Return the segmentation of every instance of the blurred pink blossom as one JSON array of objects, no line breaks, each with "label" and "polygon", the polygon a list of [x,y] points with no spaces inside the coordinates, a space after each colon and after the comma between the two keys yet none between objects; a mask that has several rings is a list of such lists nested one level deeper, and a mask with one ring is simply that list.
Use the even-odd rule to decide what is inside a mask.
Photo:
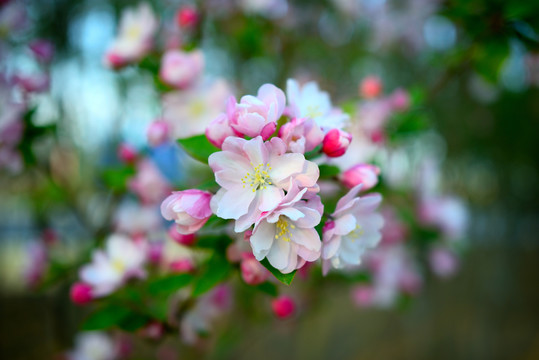
[{"label": "blurred pink blossom", "polygon": [[137,170],[136,174],[129,182],[129,189],[139,196],[141,200],[144,204],[157,204],[164,200],[167,195],[169,194],[172,189],[170,184],[164,177],[156,166],[150,160],[145,158],[137,163]]},{"label": "blurred pink blossom", "polygon": [[182,89],[190,86],[199,79],[204,67],[204,58],[203,53],[199,50],[195,50],[191,52],[186,52],[179,50],[169,50],[162,56],[161,65],[159,73],[160,78],[164,83],[177,88]]},{"label": "blurred pink blossom", "polygon": [[296,309],[296,305],[293,299],[289,296],[285,295],[282,295],[275,299],[271,301],[271,305],[273,312],[278,318],[285,319],[291,317],[295,313]]},{"label": "blurred pink blossom", "polygon": [[381,95],[383,86],[381,81],[378,77],[374,76],[368,76],[361,81],[359,89],[359,92],[362,97],[369,99],[375,98]]},{"label": "blurred pink blossom", "polygon": [[313,119],[299,118],[294,118],[283,125],[279,131],[279,137],[287,144],[289,152],[299,153],[303,153],[311,151],[321,144],[324,138],[324,134],[318,125]]},{"label": "blurred pink blossom", "polygon": [[340,179],[343,184],[348,188],[352,188],[360,184],[362,185],[361,191],[365,191],[369,190],[378,184],[378,176],[380,173],[380,169],[376,166],[369,164],[358,164],[347,170],[340,175]]}]

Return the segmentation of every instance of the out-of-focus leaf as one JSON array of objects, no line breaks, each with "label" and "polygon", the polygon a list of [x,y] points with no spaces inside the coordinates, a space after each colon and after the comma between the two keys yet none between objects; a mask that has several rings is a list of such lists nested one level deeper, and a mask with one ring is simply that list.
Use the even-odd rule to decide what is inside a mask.
[{"label": "out-of-focus leaf", "polygon": [[99,330],[111,328],[117,326],[129,316],[131,312],[128,308],[118,305],[112,304],[98,309],[87,317],[82,326],[82,330]]},{"label": "out-of-focus leaf", "polygon": [[281,273],[281,272],[273,267],[266,258],[261,261],[261,264],[265,267],[282,283],[286,285],[290,285],[292,282],[295,276],[296,272],[296,270],[290,273],[286,274]]},{"label": "out-of-focus leaf", "polygon": [[204,163],[208,164],[208,157],[213,153],[219,151],[219,149],[210,143],[204,134],[182,139],[178,139],[177,141],[188,154],[195,159]]},{"label": "out-of-focus leaf", "polygon": [[323,165],[319,165],[320,174],[320,178],[323,179],[331,179],[340,174],[340,170],[337,166],[331,165],[321,164]]},{"label": "out-of-focus leaf", "polygon": [[492,83],[496,83],[498,79],[498,75],[503,62],[509,56],[509,45],[507,41],[503,39],[499,39],[499,40],[487,42],[480,45],[474,55],[475,69],[484,79]]},{"label": "out-of-focus leaf", "polygon": [[130,177],[134,176],[135,172],[135,168],[126,166],[127,167],[116,168],[112,168],[104,170],[102,174],[102,178],[106,186],[111,189],[115,191],[121,191],[125,190],[127,182]]},{"label": "out-of-focus leaf", "polygon": [[278,291],[276,285],[272,283],[268,282],[264,282],[264,283],[257,285],[256,288],[261,291],[274,297],[278,295]]},{"label": "out-of-focus leaf", "polygon": [[181,274],[177,275],[172,275],[162,278],[157,279],[152,281],[148,284],[148,292],[152,295],[158,295],[169,294],[190,284],[193,278],[193,276],[189,274]]},{"label": "out-of-focus leaf", "polygon": [[193,289],[193,296],[199,296],[205,293],[218,284],[226,279],[230,273],[231,267],[230,263],[223,257],[218,255],[214,255],[206,264],[203,270],[200,275],[196,278]]},{"label": "out-of-focus leaf", "polygon": [[219,252],[223,252],[226,248],[232,241],[228,236],[224,235],[209,235],[205,236],[199,236],[195,245],[197,247],[217,250]]},{"label": "out-of-focus leaf", "polygon": [[121,329],[129,332],[133,332],[141,328],[147,324],[150,320],[151,319],[147,316],[142,314],[136,313],[131,313],[121,321],[118,325]]}]

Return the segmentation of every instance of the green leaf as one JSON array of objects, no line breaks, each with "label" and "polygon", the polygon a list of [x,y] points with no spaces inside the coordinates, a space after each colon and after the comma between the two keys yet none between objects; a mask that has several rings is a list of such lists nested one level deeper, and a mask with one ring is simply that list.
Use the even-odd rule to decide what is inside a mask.
[{"label": "green leaf", "polygon": [[294,278],[296,273],[296,270],[290,273],[286,274],[281,273],[281,272],[273,267],[266,258],[261,261],[261,264],[265,267],[281,282],[286,285],[290,285]]},{"label": "green leaf", "polygon": [[321,150],[322,146],[321,145],[317,147],[316,148],[309,152],[305,153],[305,157],[307,160],[311,160],[317,157],[321,156]]},{"label": "green leaf", "polygon": [[82,326],[82,330],[96,330],[107,329],[119,325],[123,321],[130,315],[130,311],[128,308],[118,305],[111,304],[95,311],[87,317]]},{"label": "green leaf", "polygon": [[226,250],[226,248],[232,241],[228,236],[222,235],[208,235],[206,236],[202,236],[198,237],[195,246],[199,248],[210,249],[216,250],[222,253]]},{"label": "green leaf", "polygon": [[113,168],[107,169],[103,171],[102,176],[103,181],[107,187],[115,191],[121,192],[126,189],[127,182],[130,177],[134,176],[135,172],[135,168],[128,166],[118,168]]},{"label": "green leaf", "polygon": [[145,326],[151,319],[147,316],[142,314],[136,313],[131,313],[119,323],[119,327],[123,330],[130,332],[133,332]]},{"label": "green leaf", "polygon": [[219,149],[209,142],[205,135],[204,134],[186,138],[177,140],[178,144],[192,157],[197,160],[207,164],[208,162],[208,157],[213,153],[219,151]]},{"label": "green leaf", "polygon": [[193,276],[189,274],[181,274],[177,275],[172,275],[162,278],[157,279],[149,283],[148,288],[148,292],[152,295],[170,294],[171,293],[190,284],[193,278]]},{"label": "green leaf", "polygon": [[340,169],[336,166],[332,165],[328,165],[322,164],[324,165],[319,165],[320,174],[320,178],[323,179],[329,179],[333,178],[338,175],[339,175],[340,171]]},{"label": "green leaf", "polygon": [[208,291],[215,286],[226,279],[230,273],[231,267],[230,263],[224,258],[218,255],[214,255],[207,263],[204,269],[195,282],[192,295],[197,296],[201,295]]},{"label": "green leaf", "polygon": [[268,282],[265,282],[256,286],[257,289],[270,295],[271,296],[275,297],[278,295],[278,291],[276,285],[272,283]]}]

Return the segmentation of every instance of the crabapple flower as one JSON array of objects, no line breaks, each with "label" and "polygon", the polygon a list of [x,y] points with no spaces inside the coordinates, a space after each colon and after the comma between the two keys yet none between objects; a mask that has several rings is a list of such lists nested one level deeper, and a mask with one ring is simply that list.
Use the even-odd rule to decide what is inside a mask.
[{"label": "crabapple flower", "polygon": [[29,47],[35,58],[39,61],[43,63],[48,63],[52,60],[54,53],[54,48],[53,44],[49,41],[41,39],[32,41],[29,45]]},{"label": "crabapple flower", "polygon": [[171,86],[181,89],[188,87],[194,83],[200,76],[204,67],[204,58],[203,54],[199,49],[191,52],[186,52],[179,50],[168,50],[164,55],[161,62],[161,66],[159,74],[161,80]]},{"label": "crabapple flower", "polygon": [[141,205],[140,203],[133,201],[125,201],[120,204],[114,215],[115,231],[135,237],[150,233],[159,229],[162,223],[162,219],[159,214],[159,211],[154,204],[150,205]]},{"label": "crabapple flower", "polygon": [[92,262],[82,267],[79,274],[82,281],[92,287],[92,296],[99,297],[105,296],[113,292],[123,284],[127,279],[135,277],[141,278],[145,276],[145,271],[143,268],[146,258],[147,251],[144,243],[136,243],[124,235],[114,234],[107,239],[105,250],[95,250],[92,257]]},{"label": "crabapple flower", "polygon": [[129,182],[129,189],[138,195],[144,204],[156,204],[162,201],[170,192],[171,188],[169,183],[160,172],[156,165],[155,165],[148,159],[142,159],[137,165],[137,173]]},{"label": "crabapple flower", "polygon": [[199,20],[199,15],[195,7],[189,6],[184,6],[180,8],[176,15],[176,21],[180,28],[188,28],[186,29],[192,28],[198,24]]},{"label": "crabapple flower", "polygon": [[369,76],[364,78],[360,84],[360,95],[368,99],[377,97],[381,94],[382,90],[382,84],[379,78],[375,76]]},{"label": "crabapple flower", "polygon": [[332,157],[339,157],[343,155],[346,151],[352,140],[352,136],[348,133],[344,131],[337,129],[331,129],[325,136],[323,140],[322,150],[327,156]]},{"label": "crabapple flower", "polygon": [[391,106],[394,111],[403,111],[407,110],[410,106],[410,102],[411,102],[409,93],[406,91],[402,89],[397,89],[390,95],[389,99]]},{"label": "crabapple flower", "polygon": [[460,239],[464,237],[467,229],[468,221],[468,213],[466,208],[461,199],[453,196],[434,196],[423,198],[419,206],[419,219],[423,224],[435,226],[442,230],[445,237],[449,239]]},{"label": "crabapple flower", "polygon": [[306,160],[303,154],[293,153],[286,153],[286,144],[279,138],[273,138],[265,143],[259,136],[251,140],[247,140],[236,137],[229,137],[223,142],[222,151],[211,154],[208,161],[215,174],[216,181],[221,187],[212,200],[211,206],[214,212],[218,217],[237,220],[235,226],[235,232],[242,232],[248,229],[254,223],[261,213],[273,210],[281,201],[284,195],[284,190],[288,190],[291,179],[297,182],[302,187],[310,188],[314,191],[318,190],[317,182],[319,175],[319,170],[316,164]]},{"label": "crabapple flower", "polygon": [[230,126],[229,121],[227,115],[223,113],[213,120],[208,126],[205,133],[208,140],[216,147],[221,148],[224,141],[228,136],[235,136],[240,135]]},{"label": "crabapple flower", "polygon": [[26,75],[15,75],[13,78],[13,82],[19,86],[23,90],[28,93],[40,93],[46,91],[49,87],[50,80],[48,75],[43,73],[38,74]]},{"label": "crabapple flower", "polygon": [[115,69],[120,68],[130,63],[138,61],[149,52],[153,44],[153,38],[158,26],[158,22],[149,5],[145,3],[141,3],[137,8],[128,8],[122,14],[120,21],[118,35],[105,54],[104,61],[105,65]]},{"label": "crabapple flower", "polygon": [[290,296],[282,295],[272,301],[271,306],[273,311],[276,316],[282,319],[292,316],[295,311],[296,306],[294,301]]},{"label": "crabapple flower", "polygon": [[92,286],[81,282],[76,282],[78,283],[73,284],[70,290],[70,297],[73,303],[79,305],[83,305],[88,303],[93,300],[92,290]]},{"label": "crabapple flower", "polygon": [[170,135],[173,139],[190,137],[196,135],[204,134],[207,127],[224,109],[227,101],[231,94],[230,88],[227,82],[223,80],[219,80],[212,82],[201,82],[187,89],[168,93],[163,96],[163,119],[169,123],[170,127]]},{"label": "crabapple flower", "polygon": [[362,191],[366,191],[374,187],[378,182],[378,176],[380,173],[380,169],[376,166],[369,164],[358,164],[342,173],[340,177],[341,182],[348,188],[350,189],[362,183]]},{"label": "crabapple flower", "polygon": [[161,215],[167,220],[174,220],[177,225],[177,231],[181,234],[191,234],[199,230],[206,222],[212,214],[210,206],[210,201],[213,195],[208,192],[194,189],[184,191],[174,192],[164,200],[161,206]]},{"label": "crabapple flower", "polygon": [[129,144],[125,143],[121,143],[118,147],[117,151],[117,155],[119,159],[125,163],[129,164],[134,162],[138,156],[137,151],[134,147]]},{"label": "crabapple flower", "polygon": [[299,83],[293,79],[288,79],[286,92],[289,105],[290,116],[298,118],[308,118],[312,119],[326,132],[333,128],[342,129],[349,123],[349,116],[338,109],[333,107],[328,93],[320,90],[317,83],[313,81],[307,83],[300,87]]},{"label": "crabapple flower", "polygon": [[173,225],[169,227],[168,234],[175,242],[181,245],[186,246],[191,246],[196,242],[196,238],[195,234],[187,234],[185,235],[178,232],[177,227],[176,225]]},{"label": "crabapple flower", "polygon": [[313,119],[307,118],[295,118],[282,126],[279,131],[279,137],[287,144],[289,152],[299,153],[303,153],[311,151],[321,144],[324,138],[324,133]]},{"label": "crabapple flower", "polygon": [[323,232],[323,247],[322,251],[323,273],[327,274],[330,268],[341,268],[357,266],[361,263],[361,259],[366,250],[373,248],[377,245],[381,238],[380,230],[383,224],[383,217],[375,211],[382,199],[379,194],[370,194],[359,198],[357,195],[361,189],[362,185],[358,185],[350,190],[347,194],[338,201],[335,212],[331,215],[334,220],[325,224]]},{"label": "crabapple flower", "polygon": [[242,97],[229,118],[229,121],[232,128],[239,133],[251,137],[261,136],[264,140],[268,139],[274,132],[278,121],[284,111],[286,101],[284,91],[271,84],[264,84],[258,90],[257,96],[247,95]]},{"label": "crabapple flower", "polygon": [[315,261],[320,257],[321,245],[320,238],[314,227],[320,223],[323,207],[319,196],[307,191],[307,188],[299,189],[297,184],[292,184],[288,192],[281,202],[273,211],[264,213],[259,217],[249,240],[255,257],[259,262],[266,257],[271,265],[283,273],[288,273],[300,268],[307,262]]},{"label": "crabapple flower", "polygon": [[431,268],[434,273],[440,277],[445,278],[452,277],[458,269],[459,265],[459,261],[457,257],[453,252],[446,248],[442,247],[436,247],[429,252],[429,263]]},{"label": "crabapple flower", "polygon": [[162,120],[154,120],[150,125],[147,130],[147,135],[148,143],[153,146],[158,146],[167,141],[169,133],[170,127],[166,121]]},{"label": "crabapple flower", "polygon": [[195,266],[192,260],[188,258],[182,258],[184,259],[180,259],[172,261],[169,265],[170,270],[174,273],[189,273],[195,270]]},{"label": "crabapple flower", "polygon": [[242,279],[249,285],[257,285],[262,283],[266,281],[270,276],[270,272],[259,263],[251,253],[246,252],[242,254],[242,260],[240,266]]},{"label": "crabapple flower", "polygon": [[113,341],[106,333],[102,332],[93,331],[91,332],[85,332],[77,335],[75,342],[75,349],[67,354],[67,358],[70,360],[113,360],[117,358],[118,353],[116,344]]}]

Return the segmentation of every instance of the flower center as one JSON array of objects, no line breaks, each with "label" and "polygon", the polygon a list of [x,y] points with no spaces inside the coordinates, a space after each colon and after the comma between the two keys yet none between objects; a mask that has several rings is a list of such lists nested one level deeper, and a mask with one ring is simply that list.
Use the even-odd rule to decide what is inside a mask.
[{"label": "flower center", "polygon": [[317,105],[315,106],[308,106],[307,108],[307,112],[306,116],[312,119],[323,115],[323,113],[319,110],[319,106]]},{"label": "flower center", "polygon": [[133,40],[137,40],[141,33],[141,28],[137,25],[132,25],[127,29],[126,34],[129,39]]},{"label": "flower center", "polygon": [[363,227],[358,224],[357,224],[355,229],[350,232],[347,236],[351,241],[354,241],[360,238],[364,233]]},{"label": "flower center", "polygon": [[275,239],[280,239],[289,242],[291,241],[291,238],[290,229],[295,229],[295,225],[293,224],[289,224],[283,217],[279,217],[279,219],[277,223],[276,224],[276,232]]},{"label": "flower center", "polygon": [[120,273],[124,272],[125,268],[125,264],[121,261],[117,259],[112,261],[112,266],[116,271]]},{"label": "flower center", "polygon": [[[267,171],[272,169],[269,164],[260,164],[252,169],[255,171],[252,173],[248,172],[241,180],[243,184],[243,187],[250,186],[253,192],[259,189],[266,189],[268,185],[272,185],[272,182]],[[253,163],[250,164],[254,167]]]}]

